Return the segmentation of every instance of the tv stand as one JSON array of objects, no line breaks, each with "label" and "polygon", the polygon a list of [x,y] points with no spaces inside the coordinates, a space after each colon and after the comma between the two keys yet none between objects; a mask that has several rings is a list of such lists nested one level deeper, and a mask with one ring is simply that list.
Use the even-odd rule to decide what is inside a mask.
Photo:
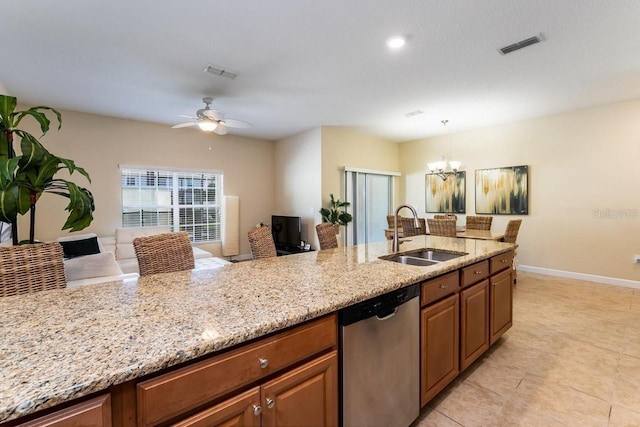
[{"label": "tv stand", "polygon": [[302,247],[296,246],[277,246],[276,248],[277,256],[283,256],[301,253],[309,252],[313,251],[313,249],[309,249],[307,250]]}]

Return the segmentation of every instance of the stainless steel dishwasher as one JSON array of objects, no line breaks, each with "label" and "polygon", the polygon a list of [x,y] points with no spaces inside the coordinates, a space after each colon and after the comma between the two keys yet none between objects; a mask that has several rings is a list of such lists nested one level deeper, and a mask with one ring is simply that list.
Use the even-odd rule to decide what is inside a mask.
[{"label": "stainless steel dishwasher", "polygon": [[341,367],[340,371],[342,396],[340,409],[343,427],[407,427],[419,416],[419,305],[419,286],[415,284],[340,310]]}]

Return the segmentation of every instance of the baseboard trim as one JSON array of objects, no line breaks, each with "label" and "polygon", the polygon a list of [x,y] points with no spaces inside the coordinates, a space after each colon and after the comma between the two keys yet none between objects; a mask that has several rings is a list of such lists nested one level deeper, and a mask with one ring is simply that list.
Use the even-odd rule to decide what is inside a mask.
[{"label": "baseboard trim", "polygon": [[637,281],[610,277],[566,271],[523,265],[518,265],[518,270],[520,271],[567,278],[587,281],[604,284],[611,285],[628,287],[638,289],[640,289],[640,281]]}]

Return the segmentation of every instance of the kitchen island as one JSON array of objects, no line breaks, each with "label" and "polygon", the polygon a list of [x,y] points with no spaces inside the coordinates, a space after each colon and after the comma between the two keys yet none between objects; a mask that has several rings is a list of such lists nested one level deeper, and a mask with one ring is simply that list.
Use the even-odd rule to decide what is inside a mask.
[{"label": "kitchen island", "polygon": [[343,308],[402,287],[421,282],[513,250],[516,245],[489,241],[428,236],[415,236],[401,245],[401,252],[419,248],[431,248],[468,254],[452,260],[427,267],[411,266],[378,259],[392,253],[390,241],[300,254],[257,261],[237,263],[213,270],[163,274],[126,281],[5,298],[0,300],[0,331],[2,338],[0,355],[0,422],[11,420],[165,370],[335,312]]}]

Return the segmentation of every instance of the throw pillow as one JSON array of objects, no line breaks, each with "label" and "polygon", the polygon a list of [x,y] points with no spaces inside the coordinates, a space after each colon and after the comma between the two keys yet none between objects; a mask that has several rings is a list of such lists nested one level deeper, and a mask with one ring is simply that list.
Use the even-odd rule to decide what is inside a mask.
[{"label": "throw pillow", "polygon": [[100,253],[97,236],[84,239],[65,241],[58,241],[62,246],[65,259],[66,258],[72,258],[87,255],[97,254]]}]

